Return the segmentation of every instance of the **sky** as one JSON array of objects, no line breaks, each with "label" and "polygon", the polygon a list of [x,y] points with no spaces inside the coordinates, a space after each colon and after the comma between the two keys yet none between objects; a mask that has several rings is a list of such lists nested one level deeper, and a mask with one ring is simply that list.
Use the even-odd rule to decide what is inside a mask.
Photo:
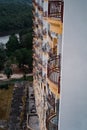
[{"label": "sky", "polygon": [[61,92],[60,109],[59,126],[59,130],[87,130],[87,0],[64,0],[64,21],[63,40],[63,49],[62,68],[62,73]]}]

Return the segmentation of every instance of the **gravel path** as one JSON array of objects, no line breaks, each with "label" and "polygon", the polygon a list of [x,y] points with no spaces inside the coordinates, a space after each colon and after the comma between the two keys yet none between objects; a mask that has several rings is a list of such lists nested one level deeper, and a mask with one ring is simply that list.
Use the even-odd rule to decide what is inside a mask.
[{"label": "gravel path", "polygon": [[[23,77],[23,74],[15,74],[11,75],[11,78],[9,79],[18,79]],[[7,80],[7,78],[5,74],[0,73],[0,80]],[[32,76],[34,74],[30,73],[32,74],[26,74],[26,76]]]}]

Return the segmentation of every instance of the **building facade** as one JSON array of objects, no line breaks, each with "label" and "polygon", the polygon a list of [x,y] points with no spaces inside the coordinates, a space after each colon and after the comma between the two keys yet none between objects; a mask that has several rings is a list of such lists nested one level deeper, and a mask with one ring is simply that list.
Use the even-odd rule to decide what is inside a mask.
[{"label": "building facade", "polygon": [[58,130],[58,126],[59,110],[60,90],[61,72],[61,63],[62,43],[62,39],[63,19],[63,8],[64,4],[63,0],[33,0],[33,83],[35,95],[37,112],[38,113],[40,128],[40,130]]}]

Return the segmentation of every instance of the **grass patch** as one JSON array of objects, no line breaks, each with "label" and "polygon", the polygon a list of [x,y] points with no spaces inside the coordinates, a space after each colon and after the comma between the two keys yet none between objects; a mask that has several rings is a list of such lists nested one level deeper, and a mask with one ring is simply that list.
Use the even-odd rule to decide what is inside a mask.
[{"label": "grass patch", "polygon": [[9,86],[9,88],[7,89],[0,89],[0,120],[8,120],[9,118],[10,109],[11,103],[12,98],[13,86]]}]

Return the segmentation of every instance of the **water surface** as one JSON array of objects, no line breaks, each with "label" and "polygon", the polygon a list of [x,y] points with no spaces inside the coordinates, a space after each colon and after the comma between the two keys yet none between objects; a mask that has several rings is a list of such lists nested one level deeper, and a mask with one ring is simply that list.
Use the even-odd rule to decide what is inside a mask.
[{"label": "water surface", "polygon": [[[6,35],[8,36],[4,36],[0,37],[0,43],[6,44],[9,39],[10,35]],[[19,35],[17,34],[16,35],[19,39]]]}]

